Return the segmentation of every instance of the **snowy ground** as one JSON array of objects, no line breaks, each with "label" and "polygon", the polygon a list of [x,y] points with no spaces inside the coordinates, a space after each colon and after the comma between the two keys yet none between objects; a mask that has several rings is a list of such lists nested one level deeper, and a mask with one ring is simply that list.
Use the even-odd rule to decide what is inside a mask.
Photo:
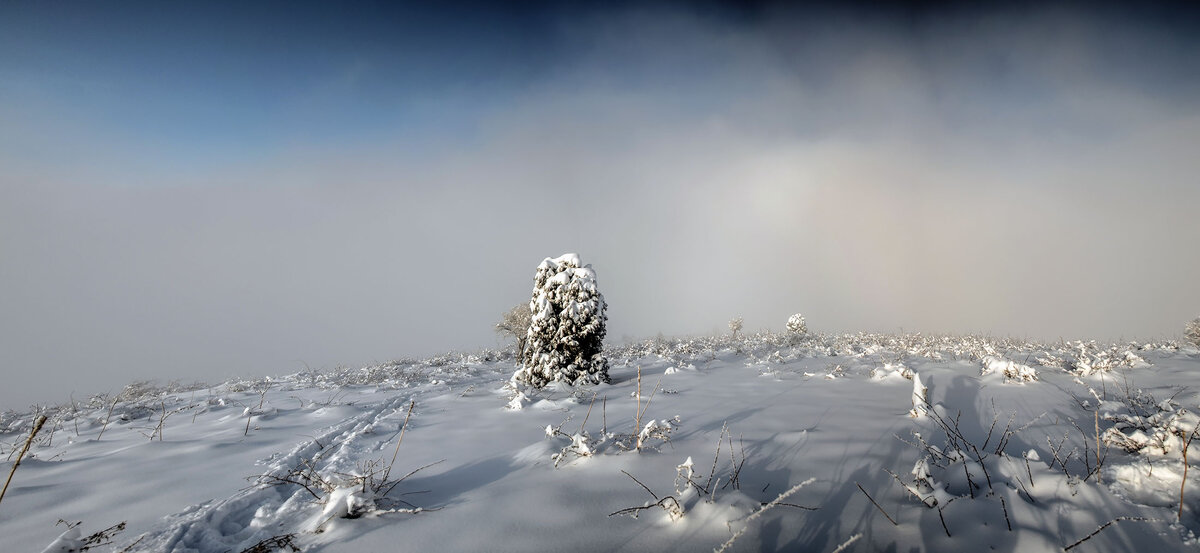
[{"label": "snowy ground", "polygon": [[[0,504],[0,538],[4,551],[40,551],[62,534],[61,551],[123,521],[127,525],[94,551],[561,551],[710,551],[732,539],[731,551],[832,551],[857,535],[844,551],[1166,551],[1196,549],[1200,518],[1200,469],[1188,472],[1179,519],[1183,440],[1200,424],[1200,393],[1187,387],[1200,371],[1200,351],[1170,343],[1105,345],[1075,343],[1046,345],[971,337],[851,335],[792,339],[778,335],[649,341],[610,349],[612,384],[579,389],[516,390],[507,382],[515,369],[511,354],[487,352],[201,387],[133,385],[120,395],[0,416],[0,468],[6,476],[38,413],[50,416]],[[914,376],[927,390],[927,403],[914,401]],[[635,426],[641,367],[641,426]],[[1192,464],[1200,457],[1200,440],[1189,451]],[[780,503],[757,513],[787,490]]]}]

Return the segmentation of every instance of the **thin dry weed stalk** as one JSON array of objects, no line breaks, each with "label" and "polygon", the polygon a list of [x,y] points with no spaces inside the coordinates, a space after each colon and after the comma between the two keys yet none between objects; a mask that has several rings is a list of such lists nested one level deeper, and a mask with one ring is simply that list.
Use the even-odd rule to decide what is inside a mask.
[{"label": "thin dry weed stalk", "polygon": [[102,428],[97,437],[97,441],[100,440],[108,425],[111,419],[112,413],[114,409],[116,404],[120,398],[120,394],[116,395],[110,404],[107,414],[106,414]]},{"label": "thin dry weed stalk", "polygon": [[39,415],[35,421],[29,437],[26,441],[10,471],[3,488],[0,492],[0,502],[5,495],[15,473],[23,458],[28,451],[37,433],[41,430],[47,419],[45,415]]},{"label": "thin dry weed stalk", "polygon": [[1188,450],[1192,441],[1200,430],[1200,422],[1190,433],[1185,435],[1182,431],[1180,436],[1183,441],[1182,452],[1183,472],[1181,480],[1179,498],[1180,496],[1177,517],[1177,521],[1182,521],[1182,515],[1184,504],[1184,493],[1188,470]]},{"label": "thin dry weed stalk", "polygon": [[636,436],[635,449],[641,452],[646,434],[643,430],[642,421],[644,414],[661,384],[661,375],[644,406],[641,401],[642,394],[641,389],[642,373],[641,366],[637,366],[637,388],[636,392],[637,404],[635,419],[635,426],[633,435]]},{"label": "thin dry weed stalk", "polygon": [[878,503],[861,485],[860,483],[856,482],[856,485],[860,490],[871,502],[894,526],[898,526],[898,524]]},{"label": "thin dry weed stalk", "polygon": [[407,428],[410,417],[415,406],[415,400],[410,400],[410,404],[403,423],[392,459],[384,473],[382,479],[383,481],[387,481],[390,472],[397,458],[400,446]]}]

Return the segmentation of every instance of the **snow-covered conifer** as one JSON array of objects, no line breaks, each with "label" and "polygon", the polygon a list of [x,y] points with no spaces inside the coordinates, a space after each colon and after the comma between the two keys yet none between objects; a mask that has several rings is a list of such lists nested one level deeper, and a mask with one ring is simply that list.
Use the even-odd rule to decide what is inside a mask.
[{"label": "snow-covered conifer", "polygon": [[573,385],[609,383],[608,363],[602,352],[602,345],[606,332],[605,326],[607,305],[597,287],[595,271],[588,265],[582,265],[577,254],[569,253],[553,259],[547,257],[537,268],[532,296],[529,305],[531,316],[524,347],[520,354],[521,367],[514,376],[517,381],[538,387],[557,381]]}]

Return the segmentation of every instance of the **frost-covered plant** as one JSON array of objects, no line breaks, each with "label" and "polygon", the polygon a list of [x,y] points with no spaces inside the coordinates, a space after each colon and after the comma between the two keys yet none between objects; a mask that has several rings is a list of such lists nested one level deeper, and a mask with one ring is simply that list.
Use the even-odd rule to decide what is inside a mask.
[{"label": "frost-covered plant", "polygon": [[732,332],[732,336],[736,337],[743,328],[743,317],[735,317],[729,321],[728,326]]},{"label": "frost-covered plant", "polygon": [[525,348],[520,353],[521,368],[514,374],[514,380],[539,388],[556,381],[572,385],[609,383],[608,362],[602,350],[606,329],[605,325],[607,305],[596,284],[596,274],[590,265],[581,265],[579,255],[571,253],[553,259],[547,258],[538,266],[535,276],[535,285],[530,303],[531,321],[527,332]]},{"label": "frost-covered plant", "polygon": [[[561,424],[557,427],[546,425],[545,432],[549,438],[564,438],[570,442],[553,455],[550,456],[556,468],[562,463],[573,458],[585,458],[594,455],[596,446],[601,442],[592,439],[590,435],[582,430],[573,434],[569,435],[562,431]],[[602,441],[606,436],[601,437]]]},{"label": "frost-covered plant", "polygon": [[808,331],[805,319],[799,312],[789,317],[786,324],[786,329],[790,334],[799,336],[806,335]]},{"label": "frost-covered plant", "polygon": [[1156,402],[1153,397],[1139,390],[1128,394],[1123,405],[1119,402],[1105,402],[1101,404],[1105,411],[1102,418],[1115,424],[1104,432],[1101,438],[1106,445],[1118,447],[1129,453],[1151,454],[1160,457],[1181,453],[1186,438],[1200,426],[1200,415],[1181,407],[1177,401],[1168,399]]},{"label": "frost-covered plant", "polygon": [[502,335],[514,339],[516,344],[516,350],[518,357],[524,349],[526,342],[532,315],[528,301],[517,305],[502,315],[500,321],[496,323],[495,330]]},{"label": "frost-covered plant", "polygon": [[68,529],[44,549],[42,553],[69,553],[82,552],[112,544],[114,538],[126,529],[127,523],[124,521],[105,529],[84,537],[80,529],[82,521],[71,523],[60,519],[58,523],[65,523]]},{"label": "frost-covered plant", "polygon": [[1200,348],[1200,316],[1185,325],[1185,339]]}]

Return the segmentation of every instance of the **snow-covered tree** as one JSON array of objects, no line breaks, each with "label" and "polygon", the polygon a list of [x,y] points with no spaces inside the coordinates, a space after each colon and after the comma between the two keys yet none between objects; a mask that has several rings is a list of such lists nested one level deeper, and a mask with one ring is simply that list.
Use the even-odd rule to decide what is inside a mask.
[{"label": "snow-covered tree", "polygon": [[728,325],[732,332],[734,338],[736,338],[738,332],[742,330],[743,326],[743,317],[736,317],[731,319]]},{"label": "snow-covered tree", "polygon": [[808,331],[804,317],[800,313],[796,313],[788,318],[786,325],[786,328],[789,333],[795,335],[805,335]]},{"label": "snow-covered tree", "polygon": [[606,332],[605,324],[607,304],[597,287],[595,271],[588,265],[582,265],[578,254],[570,253],[553,259],[547,257],[537,268],[532,296],[529,306],[531,317],[523,350],[519,353],[521,366],[514,376],[517,381],[539,387],[557,380],[572,385],[609,383],[608,363],[602,352],[602,345]]},{"label": "snow-covered tree", "polygon": [[1200,317],[1198,317],[1188,323],[1185,328],[1185,338],[1196,346],[1200,347]]}]

